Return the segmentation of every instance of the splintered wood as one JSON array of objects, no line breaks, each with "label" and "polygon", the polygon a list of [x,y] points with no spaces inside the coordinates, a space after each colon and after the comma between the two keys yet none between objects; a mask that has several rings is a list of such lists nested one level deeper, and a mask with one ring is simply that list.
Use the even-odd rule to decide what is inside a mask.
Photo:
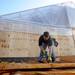
[{"label": "splintered wood", "polygon": [[68,68],[75,68],[75,63],[46,63],[42,64],[38,63],[39,64],[34,64],[20,63],[0,63],[0,70],[9,70],[22,69],[46,69],[44,68],[49,69],[57,69],[61,68],[60,69],[66,68],[70,69]]},{"label": "splintered wood", "polygon": [[[0,75],[2,74],[3,75],[66,75],[66,74],[70,75],[74,75],[75,73],[75,67],[75,63],[56,63],[42,64],[37,63],[39,64],[32,64],[18,63],[0,63]],[[70,68],[74,68],[74,69],[69,69]],[[66,68],[68,69],[64,69],[65,68]],[[60,69],[59,70],[59,68],[60,68]],[[45,69],[45,70],[44,71],[44,69]],[[48,69],[48,70],[47,71],[47,69]]]}]

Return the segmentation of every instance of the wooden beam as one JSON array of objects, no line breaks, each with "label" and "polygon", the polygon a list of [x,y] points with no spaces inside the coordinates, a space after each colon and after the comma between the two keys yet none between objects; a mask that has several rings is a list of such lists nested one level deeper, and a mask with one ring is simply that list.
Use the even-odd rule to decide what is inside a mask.
[{"label": "wooden beam", "polygon": [[16,72],[12,75],[75,75],[75,70],[53,70],[49,71],[38,71],[26,72],[22,72],[20,71],[21,72]]},{"label": "wooden beam", "polygon": [[0,63],[0,70],[8,70],[21,69],[36,69],[49,68],[49,69],[52,68],[58,68],[56,69],[61,68],[75,68],[75,63],[46,63],[42,64],[38,63],[39,64],[34,64],[20,63]]}]

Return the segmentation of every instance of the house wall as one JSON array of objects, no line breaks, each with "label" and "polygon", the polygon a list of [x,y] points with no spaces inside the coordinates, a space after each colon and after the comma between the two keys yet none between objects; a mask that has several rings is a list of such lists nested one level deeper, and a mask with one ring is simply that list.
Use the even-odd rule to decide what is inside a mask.
[{"label": "house wall", "polygon": [[[39,39],[40,34],[36,34],[23,32],[10,32],[0,31],[0,57],[34,57],[39,55],[38,38]],[[74,48],[75,44],[74,46],[75,35],[73,33],[73,36],[69,36],[57,35],[52,35],[53,38],[54,36],[57,40],[59,44],[60,45],[56,48],[54,48],[57,55],[59,56],[74,55],[75,55],[75,46]],[[74,35],[74,39],[73,41],[73,37]],[[75,31],[74,29],[73,32]]]},{"label": "house wall", "polygon": [[57,40],[59,44],[57,48],[55,46],[54,48],[57,56],[64,56],[71,55],[75,55],[75,29],[67,28],[58,28],[44,25],[33,23],[23,23],[8,21],[4,20],[6,21],[0,21],[0,57],[35,57],[39,55],[40,51],[38,45],[38,40],[40,36],[45,31],[49,31],[49,32],[52,38],[53,37],[57,39],[55,40]]}]

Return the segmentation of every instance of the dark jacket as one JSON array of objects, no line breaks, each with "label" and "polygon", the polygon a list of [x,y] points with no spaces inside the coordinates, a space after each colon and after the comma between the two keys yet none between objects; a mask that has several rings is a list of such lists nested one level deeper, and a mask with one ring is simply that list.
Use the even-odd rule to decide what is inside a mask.
[{"label": "dark jacket", "polygon": [[50,36],[48,40],[44,40],[43,35],[41,35],[39,39],[39,46],[42,46],[43,43],[48,46],[52,46],[52,41],[54,41],[54,46],[56,46],[57,48],[58,44],[58,43],[55,38],[50,38]]},{"label": "dark jacket", "polygon": [[45,45],[52,46],[52,42],[50,36],[48,40],[44,40],[43,35],[41,35],[39,39],[39,46],[42,46],[43,42]]}]

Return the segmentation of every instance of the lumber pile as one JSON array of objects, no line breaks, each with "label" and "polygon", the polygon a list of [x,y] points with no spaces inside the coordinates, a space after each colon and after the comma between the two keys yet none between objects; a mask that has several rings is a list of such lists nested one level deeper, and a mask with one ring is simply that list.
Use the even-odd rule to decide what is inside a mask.
[{"label": "lumber pile", "polygon": [[74,75],[75,73],[75,63],[46,63],[42,64],[38,63],[39,64],[34,64],[20,63],[0,63],[0,75],[2,74],[3,75],[66,75],[66,74],[70,75]]}]

